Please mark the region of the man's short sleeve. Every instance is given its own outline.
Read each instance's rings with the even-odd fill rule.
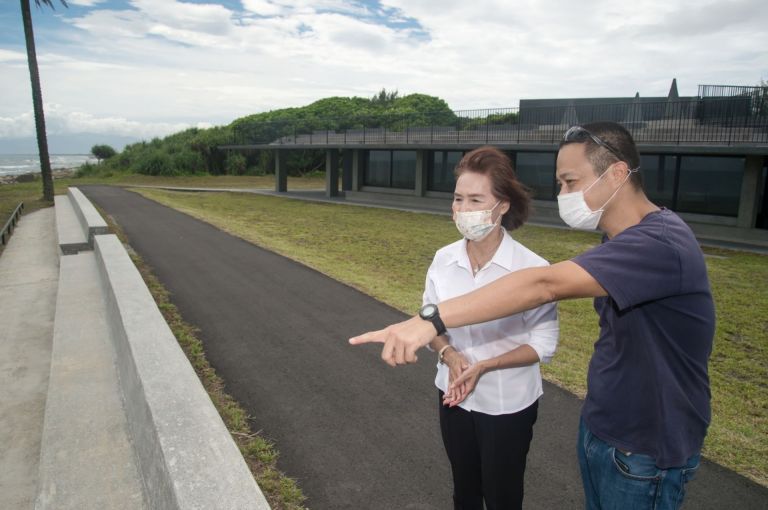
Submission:
[[[679,252],[656,235],[641,228],[633,227],[571,260],[587,271],[605,289],[621,310],[649,301],[659,299],[679,293],[681,285],[681,263]]]

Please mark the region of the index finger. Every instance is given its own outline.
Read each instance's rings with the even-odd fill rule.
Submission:
[[[386,339],[386,334],[385,330],[378,330],[376,331],[368,332],[358,336],[349,339],[349,343],[352,345],[357,345],[369,343],[385,343]]]

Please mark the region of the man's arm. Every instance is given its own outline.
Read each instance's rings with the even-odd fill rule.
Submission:
[[[606,292],[594,278],[580,266],[571,261],[565,261],[549,266],[530,268],[514,272],[470,293],[439,303],[440,316],[447,327],[455,327],[484,322],[505,317],[537,307],[546,303],[573,298],[605,296]]]
[[[607,292],[588,272],[572,261],[565,261],[549,266],[524,269],[510,274],[470,293],[439,303],[440,315],[447,328],[456,327],[490,321],[515,314],[550,302],[573,298],[605,296]],[[384,343],[381,358],[392,366],[416,361],[416,350],[430,342],[437,332],[432,324],[417,316],[379,331],[370,332],[350,339],[352,345],[374,342]]]

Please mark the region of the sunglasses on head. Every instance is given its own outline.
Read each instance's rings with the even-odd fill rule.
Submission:
[[[620,161],[627,162],[627,160],[623,157],[619,151],[615,149],[609,144],[583,127],[577,125],[570,128],[566,131],[563,137],[563,142],[569,143],[572,142],[582,142],[591,139],[593,142],[609,151],[613,155]]]

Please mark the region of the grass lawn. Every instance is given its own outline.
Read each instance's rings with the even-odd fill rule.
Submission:
[[[457,239],[457,232],[449,217],[392,210],[306,202],[275,197],[227,193],[184,193],[144,189],[140,192],[150,198],[195,216],[235,235],[301,262],[352,286],[407,313],[414,313],[420,304],[426,270],[436,249]],[[765,315],[768,301],[768,257],[729,250],[705,249],[718,315],[718,324],[711,364],[713,419],[703,452],[711,459],[735,470],[764,485],[768,485],[768,321]],[[552,363],[542,368],[546,378],[580,396],[584,395],[587,365],[597,333],[597,321],[590,300],[573,300],[560,304],[561,338],[557,354]],[[600,241],[597,234],[526,226],[512,234],[521,242],[551,261],[566,260]],[[350,336],[363,331],[349,331]]]
[[[115,174],[108,177],[91,177],[55,179],[54,184],[55,195],[65,193],[69,185],[76,186],[84,184],[145,185],[184,187],[230,188],[245,188],[274,189],[274,176],[209,176],[156,177],[130,174]],[[42,182],[38,181],[12,184],[0,184],[0,229],[20,201],[25,203],[23,213],[27,214],[41,208],[52,206],[53,204],[42,200]],[[289,189],[311,189],[324,187],[324,177],[287,178]]]
[[[77,186],[83,184],[147,185],[184,187],[233,188],[249,188],[274,189],[274,176],[213,176],[209,175],[169,177],[157,177],[132,174],[115,174],[108,177],[91,177],[55,179],[54,184],[55,194],[65,193],[68,185]],[[32,182],[9,184],[0,184],[0,219],[3,223],[21,200],[25,203],[25,212],[31,212],[40,208],[52,205],[42,200],[42,184],[39,179]],[[324,188],[324,177],[320,177],[288,178],[289,189],[303,189]]]

